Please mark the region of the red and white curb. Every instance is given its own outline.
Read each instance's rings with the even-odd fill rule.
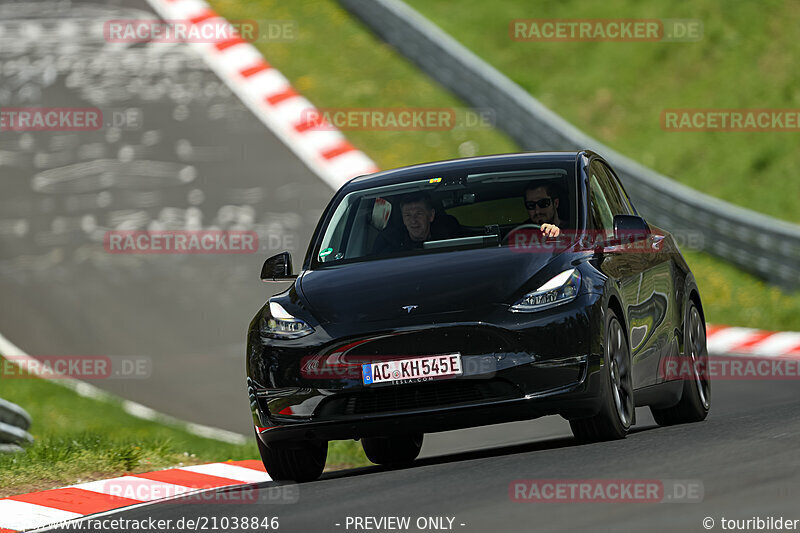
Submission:
[[[204,490],[266,482],[271,480],[260,461],[254,460],[237,461],[189,466],[139,474],[133,474],[111,479],[78,484],[67,487],[8,497],[0,500],[0,533],[8,533],[45,527],[120,508],[152,502],[179,495],[189,495]]]
[[[716,355],[743,355],[762,358],[800,358],[800,332],[777,332],[748,328],[723,326],[707,324],[707,346],[709,354]]]
[[[234,36],[224,41],[213,43],[189,43],[215,72],[267,127],[287,145],[307,166],[332,187],[336,189],[353,177],[378,171],[376,164],[362,152],[354,148],[339,131],[329,124],[322,124],[309,118],[320,116],[311,102],[299,94],[282,74],[268,63],[253,45],[243,40],[224,19],[217,14],[202,0],[147,0],[153,8],[163,19],[170,21],[183,21],[199,26],[210,24],[216,29],[228,24]]]

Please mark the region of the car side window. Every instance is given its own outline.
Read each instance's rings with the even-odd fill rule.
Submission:
[[[604,231],[606,239],[613,237],[613,215],[605,194],[600,184],[600,180],[593,168],[590,168],[590,197],[592,214],[594,222],[595,229]]]
[[[617,189],[622,205],[625,210],[624,214],[629,214],[634,215],[638,214],[620,181],[618,177],[608,165],[602,164],[603,168],[611,184]]]
[[[607,174],[603,165],[598,161],[594,161],[590,167],[591,174],[597,176],[597,180],[607,203],[611,210],[612,215],[623,214],[632,214],[622,200],[621,195],[618,189],[613,183],[612,178]]]

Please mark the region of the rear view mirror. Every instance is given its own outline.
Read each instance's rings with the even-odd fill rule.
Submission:
[[[634,215],[615,215],[613,220],[614,232],[614,241],[618,244],[624,244],[638,241],[646,239],[651,233],[650,229],[646,221],[641,217]]]
[[[298,276],[292,274],[292,262],[290,252],[284,251],[269,258],[263,263],[261,274],[261,280],[266,282],[294,280]]]

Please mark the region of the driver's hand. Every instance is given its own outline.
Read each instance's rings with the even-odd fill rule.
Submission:
[[[545,223],[541,225],[541,231],[548,237],[554,238],[560,236],[560,231],[559,227],[553,224]]]

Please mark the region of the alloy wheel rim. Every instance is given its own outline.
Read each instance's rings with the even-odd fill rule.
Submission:
[[[688,347],[692,363],[692,368],[699,397],[704,409],[708,410],[710,406],[710,381],[707,374],[708,370],[708,357],[707,353],[704,349],[705,341],[705,337],[699,314],[696,308],[692,306],[689,318],[689,332]]]
[[[633,403],[632,384],[627,352],[624,348],[624,343],[622,331],[618,322],[615,320],[611,323],[608,340],[606,344],[607,358],[609,362],[613,397],[619,419],[626,429],[630,426],[633,416]]]

